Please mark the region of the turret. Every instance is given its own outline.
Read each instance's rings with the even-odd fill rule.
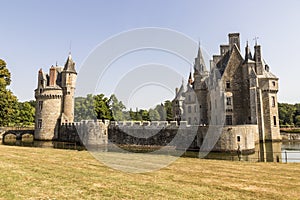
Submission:
[[[63,97],[62,114],[61,119],[63,123],[69,122],[73,122],[74,120],[74,97],[77,74],[77,73],[75,69],[75,63],[72,59],[71,54],[69,54],[66,63],[62,72],[62,81]]]
[[[250,49],[248,45],[248,40],[245,48],[245,62],[248,62],[248,60],[252,60],[252,55]]]

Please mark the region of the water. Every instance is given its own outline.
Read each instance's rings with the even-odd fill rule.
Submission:
[[[212,152],[205,154],[204,158],[209,159],[214,159],[227,160],[238,161],[261,162],[300,162],[300,141],[297,142],[269,142],[257,144],[256,143],[255,152],[251,154],[245,154],[239,155],[235,152],[227,153]],[[17,140],[14,138],[6,139],[5,144],[6,145],[22,146],[31,147],[50,148],[69,149],[80,150],[84,150],[85,148],[74,143],[61,142],[51,141],[34,141],[33,138],[23,138],[22,141]],[[188,151],[182,156],[186,157],[190,157],[199,158],[199,152],[194,152]]]
[[[82,146],[78,145],[75,143],[62,142],[54,141],[34,141],[33,138],[22,138],[22,140],[18,140],[11,138],[13,139],[6,139],[4,144],[2,145],[19,146],[29,147],[48,148],[66,149],[77,150],[84,150],[86,149]]]

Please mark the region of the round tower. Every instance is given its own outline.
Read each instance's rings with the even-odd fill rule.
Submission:
[[[61,122],[64,123],[69,123],[74,121],[74,97],[77,74],[77,73],[75,69],[75,64],[72,59],[71,55],[70,53],[67,60],[62,73],[62,82],[61,84],[63,92],[63,97]]]
[[[56,139],[60,122],[59,120],[61,113],[62,89],[57,85],[57,83],[59,76],[59,68],[51,66],[49,75],[43,73],[42,69],[39,70],[38,75],[38,85],[35,91],[36,104],[35,119],[35,128],[34,139],[39,140],[51,140]]]

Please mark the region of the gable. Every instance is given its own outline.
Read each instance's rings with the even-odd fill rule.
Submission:
[[[223,73],[221,73],[221,76],[224,77],[232,77],[236,74],[238,69],[242,67],[242,64],[244,60],[241,54],[236,45],[234,45],[230,54],[230,56],[229,56],[225,67]]]

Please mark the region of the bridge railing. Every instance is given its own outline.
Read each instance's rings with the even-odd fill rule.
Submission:
[[[30,127],[0,127],[0,130],[5,130],[3,131],[12,130],[32,130],[35,128],[32,126]]]

